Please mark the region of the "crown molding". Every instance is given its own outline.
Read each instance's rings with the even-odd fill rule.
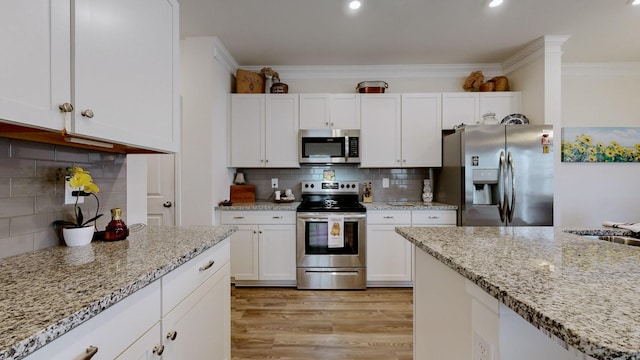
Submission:
[[[562,75],[575,76],[640,76],[640,62],[621,62],[619,63],[567,63],[562,65]]]
[[[502,69],[504,73],[508,74],[520,68],[544,55],[561,55],[562,53],[561,47],[571,36],[559,35],[546,35],[536,39],[507,59],[502,64]]]
[[[228,50],[226,48],[219,39],[218,37],[211,37],[213,45],[213,55],[214,59],[222,65],[228,71],[235,76],[237,70],[239,66]]]
[[[485,63],[487,64],[446,64],[382,65],[306,66],[270,66],[277,71],[282,79],[292,79],[296,80],[301,79],[307,80],[318,79],[352,79],[356,78],[360,79],[364,78],[371,79],[410,79],[464,77],[468,76],[471,72],[481,70],[487,77],[503,75],[502,66],[498,64]],[[264,66],[241,67],[246,70],[259,72]]]

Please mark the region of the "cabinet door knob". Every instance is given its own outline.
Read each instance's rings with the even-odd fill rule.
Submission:
[[[172,206],[172,202],[170,201],[165,201],[167,202],[163,203],[163,207],[168,208],[170,208]]]
[[[81,114],[83,117],[92,118],[94,117],[94,113],[91,109],[87,109],[82,111]]]
[[[158,345],[153,348],[153,354],[160,356],[164,351],[164,345]]]
[[[98,351],[98,347],[94,346],[90,346],[86,349],[84,357],[82,357],[82,360],[88,360],[92,358]]]
[[[174,341],[177,337],[177,331],[171,331],[167,334],[166,338],[172,341]]]
[[[64,113],[71,112],[73,111],[73,105],[69,103],[64,103],[60,105],[59,106],[60,111]]]

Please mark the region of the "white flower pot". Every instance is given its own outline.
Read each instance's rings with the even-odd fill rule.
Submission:
[[[94,232],[94,226],[87,226],[89,227],[73,228],[63,228],[63,237],[66,245],[71,247],[76,246],[81,246],[89,244],[92,240]]]

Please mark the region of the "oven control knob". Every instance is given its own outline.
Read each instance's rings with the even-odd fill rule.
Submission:
[[[309,187],[309,184],[306,184],[304,185],[306,189],[307,188]]]
[[[354,190],[356,186],[356,185],[357,184],[353,184],[351,185]]]
[[[311,184],[310,187],[313,188],[316,186],[313,184]]]
[[[343,184],[341,184],[341,188],[344,188],[346,186]],[[348,189],[348,184],[347,187]]]

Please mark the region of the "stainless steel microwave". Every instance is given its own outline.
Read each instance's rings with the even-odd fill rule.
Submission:
[[[316,129],[318,130],[299,130],[299,162],[303,164],[314,163],[360,163],[360,130]]]

